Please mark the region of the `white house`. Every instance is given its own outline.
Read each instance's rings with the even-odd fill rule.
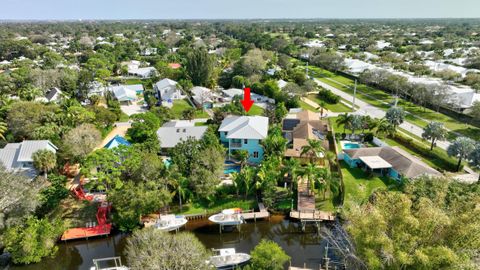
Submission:
[[[192,97],[193,100],[196,105],[200,107],[207,108],[212,108],[214,103],[215,102],[220,98],[210,89],[203,87],[196,86],[191,89]]]
[[[177,85],[177,82],[167,78],[161,80],[154,85],[154,89],[156,93],[156,98],[162,101],[171,102],[178,99],[182,99],[184,98],[182,95],[180,90]]]
[[[153,67],[145,67],[139,68],[141,67],[135,68],[130,68],[129,66],[128,71],[128,75],[143,78],[149,78],[155,76],[155,75],[157,72],[157,70]]]
[[[9,143],[2,149],[0,149],[0,163],[4,166],[7,171],[20,172],[33,179],[37,174],[33,164],[33,154],[40,150],[47,150],[51,151],[55,154],[58,149],[55,145],[48,140],[26,140],[20,143]]]
[[[197,139],[198,140],[202,138],[208,128],[207,126],[195,126],[194,121],[178,120],[174,120],[166,123],[161,127],[157,131],[157,135],[162,151],[164,152],[169,149],[175,147],[179,143],[188,139],[189,138]]]
[[[37,98],[34,100],[41,102],[59,102],[62,98],[63,95],[62,91],[55,87],[48,91],[44,97]]]
[[[281,89],[283,89],[288,83],[288,82],[282,79],[281,79],[277,81],[277,86]]]
[[[244,90],[235,88],[232,88],[227,90],[222,90],[223,95],[223,99],[228,102],[230,102],[236,96],[240,96],[243,100]],[[268,97],[264,96],[251,92],[251,99],[256,102],[261,103],[266,103],[275,104],[275,100]]]
[[[139,84],[135,84],[137,85],[124,85],[110,86],[109,89],[114,95],[117,100],[121,103],[129,103],[133,102],[137,100],[137,93],[139,93],[143,92],[143,85]]]

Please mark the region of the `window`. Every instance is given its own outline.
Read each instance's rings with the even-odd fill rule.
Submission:
[[[253,154],[253,158],[258,158],[259,157],[259,153],[256,151],[254,151]]]
[[[228,132],[224,132],[224,135],[227,136]]]
[[[186,129],[183,129],[183,133],[186,133]]]
[[[244,139],[244,144],[248,144],[248,139]]]
[[[180,133],[180,129],[177,129],[176,132],[179,133]]]

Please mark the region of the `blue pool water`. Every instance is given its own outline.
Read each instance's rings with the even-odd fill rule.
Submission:
[[[240,166],[227,166],[229,167],[225,167],[224,170],[224,174],[230,174],[234,172],[240,172],[240,168],[241,170]]]
[[[226,160],[224,163],[224,174],[230,174],[234,172],[240,172],[241,168],[240,165],[236,165],[238,164],[234,162],[229,160]]]
[[[344,149],[353,149],[360,148],[360,145],[357,143],[345,143],[343,146]]]

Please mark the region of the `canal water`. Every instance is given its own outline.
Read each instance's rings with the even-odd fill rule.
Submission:
[[[315,227],[307,225],[306,232],[301,232],[300,224],[286,219],[282,216],[273,216],[268,220],[254,222],[250,221],[241,225],[240,231],[235,230],[225,231],[220,235],[218,225],[213,224],[206,220],[189,221],[186,226],[186,230],[195,234],[198,238],[208,249],[215,248],[234,248],[239,252],[249,253],[262,239],[270,239],[279,244],[291,258],[292,266],[301,266],[305,264],[314,269],[318,269],[323,257],[325,244],[317,234]],[[125,265],[126,259],[123,255],[126,239],[130,235],[118,233],[106,238],[100,238],[62,243],[58,244],[59,249],[54,258],[46,258],[37,264],[10,267],[10,269],[25,270],[61,270],[88,269],[92,264],[92,259],[116,256],[122,256],[122,261]]]

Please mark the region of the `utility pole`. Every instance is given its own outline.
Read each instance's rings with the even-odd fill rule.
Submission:
[[[355,107],[356,95],[357,84],[357,80],[355,79],[354,91],[353,95],[352,110],[353,111],[355,111]]]
[[[329,270],[329,262],[328,251],[329,247],[328,243],[327,243],[325,251],[325,256],[324,261],[325,259],[325,270]]]
[[[306,69],[306,74],[307,80],[309,77],[308,73],[309,71],[309,63],[307,58]]]

